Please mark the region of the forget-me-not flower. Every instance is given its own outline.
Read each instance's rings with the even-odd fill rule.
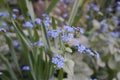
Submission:
[[[78,47],[78,52],[82,53],[82,52],[86,49],[85,46],[81,45],[79,46]]]
[[[28,27],[33,28],[33,24],[31,22],[27,21],[27,22],[23,24],[23,27]]]
[[[33,21],[40,25],[41,23],[41,19],[39,18],[37,18]]]
[[[52,59],[52,63],[56,65],[58,69],[60,69],[64,67],[65,60],[61,55],[55,54],[54,54]]]

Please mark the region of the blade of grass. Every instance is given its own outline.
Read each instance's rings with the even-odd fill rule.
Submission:
[[[77,13],[79,6],[79,1],[81,0],[75,0],[74,3],[72,10],[70,14],[70,17],[68,21],[68,25],[70,25],[71,26],[75,17],[75,16]]]
[[[11,76],[12,80],[18,80],[16,75],[13,70],[10,63],[9,62],[7,58],[5,58],[1,53],[0,55],[0,59],[2,59],[2,60],[5,64],[9,73]]]
[[[56,18],[52,17],[52,25],[53,29],[57,30],[55,29],[57,29],[56,26],[55,19]]]
[[[48,15],[51,11],[56,5],[59,1],[60,0],[52,0],[51,4],[50,4],[46,10],[46,12]]]
[[[46,45],[48,50],[51,50],[50,45],[50,44],[47,33],[46,27],[42,21],[41,28],[43,30],[41,30],[43,34],[44,40],[45,38]]]
[[[60,69],[58,77],[58,80],[63,80],[63,69]]]
[[[11,38],[6,35],[5,36],[5,37],[5,38],[10,50],[12,57],[17,69],[20,73],[21,74],[22,74],[20,68],[18,61],[18,59],[16,53],[14,49],[14,47],[12,43],[12,40],[10,39]]]
[[[23,51],[24,54],[28,60],[29,64],[31,68],[31,71],[30,69],[33,79],[36,80],[34,68],[33,63],[33,61],[34,59],[35,61],[34,57],[34,53],[30,44],[30,42],[25,36],[22,31],[19,27],[19,26],[16,25],[14,21],[13,19],[12,22],[16,31],[19,38],[22,44],[23,49],[22,47]],[[30,48],[32,55],[30,55],[29,49],[27,48]],[[33,58],[33,59],[32,61],[31,56]]]
[[[26,5],[29,13],[31,17],[32,21],[34,21],[35,17],[34,9],[33,8],[32,1],[28,0],[24,0],[26,1]]]
[[[21,11],[25,18],[26,20],[28,17],[28,13],[25,0],[17,0],[19,6]]]

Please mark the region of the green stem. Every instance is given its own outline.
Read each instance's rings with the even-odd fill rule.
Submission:
[[[62,80],[63,78],[63,68],[62,70],[61,68],[58,76],[58,80]]]

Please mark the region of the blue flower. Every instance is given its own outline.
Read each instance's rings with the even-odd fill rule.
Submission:
[[[110,12],[114,11],[113,10],[113,8],[110,7],[106,9],[109,11]]]
[[[81,45],[79,46],[78,47],[78,52],[82,53],[82,52],[86,49],[85,46]]]
[[[16,14],[12,14],[13,19],[16,19],[17,18]]]
[[[98,52],[94,50],[96,58],[100,58],[100,56]]]
[[[60,69],[64,67],[64,62],[62,61],[58,61],[57,65],[58,69]]]
[[[72,3],[74,1],[72,0],[59,0],[62,2],[68,3]]]
[[[17,47],[19,44],[19,42],[17,41],[13,41],[13,46]]]
[[[33,28],[33,24],[32,23],[28,21],[29,22],[24,23],[23,26],[24,27],[28,27]]]
[[[5,22],[0,23],[2,24],[2,26],[6,27],[7,25],[7,23]]]
[[[61,39],[66,42],[66,40],[67,42],[69,38],[67,37],[69,36],[64,35],[60,37],[62,38]]]
[[[64,67],[64,64],[65,60],[61,55],[55,54],[54,54],[52,59],[52,63],[56,65],[58,69],[60,69]]]
[[[91,6],[94,11],[98,12],[99,10],[99,9],[97,5],[92,3]]]
[[[68,32],[74,32],[74,28],[70,27],[71,26],[64,25],[64,29]]]
[[[84,50],[92,56],[96,55],[89,49]]]
[[[120,1],[118,1],[117,4],[120,5]]]
[[[23,15],[20,15],[20,19],[23,20],[25,19]]]
[[[45,26],[48,27],[49,27],[52,22],[48,15],[46,15],[44,21],[43,21]]]
[[[14,12],[18,13],[20,11],[17,9],[13,9],[13,13]]]
[[[74,38],[74,34],[70,33],[68,34],[68,38]]]
[[[6,29],[2,28],[0,28],[0,32],[6,32]]]
[[[117,10],[119,13],[120,9],[120,5],[118,7],[117,5]]]
[[[56,38],[60,35],[59,34],[57,30],[52,30],[48,31],[48,36],[55,38]]]
[[[0,76],[4,73],[0,72]]]
[[[41,19],[37,18],[33,21],[40,25],[41,23]]]
[[[68,17],[68,13],[65,13],[61,15],[65,18]]]
[[[85,32],[83,28],[77,27],[78,28],[74,28],[74,29],[82,34],[86,33]]]
[[[87,19],[90,19],[90,16],[89,15],[85,15],[86,20]]]
[[[30,69],[30,67],[28,66],[24,66],[23,65],[22,70],[27,71],[31,70]]]
[[[76,43],[75,41],[73,45],[76,47],[80,46],[79,45],[79,42],[77,41]]]
[[[38,41],[39,42],[35,42],[30,45],[34,46],[44,47],[44,44],[43,43]]]
[[[0,12],[0,16],[6,17],[10,15],[9,14],[8,12]]]

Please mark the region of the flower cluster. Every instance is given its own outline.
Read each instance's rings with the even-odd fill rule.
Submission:
[[[52,63],[56,65],[58,69],[60,69],[64,67],[65,60],[61,55],[55,54],[54,54],[52,59]]]
[[[87,48],[83,45],[80,45],[79,42],[75,42],[74,45],[76,48],[77,46],[78,52],[82,53],[86,52],[84,53],[87,53],[92,56],[97,56],[95,57],[99,58],[99,53],[96,51],[92,51],[92,50]]]

